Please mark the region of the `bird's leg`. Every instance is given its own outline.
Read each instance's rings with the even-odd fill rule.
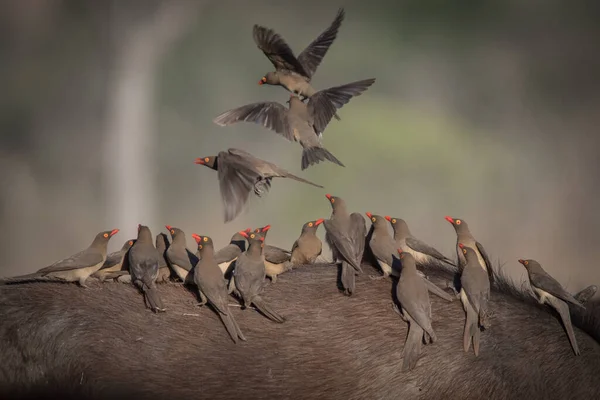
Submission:
[[[271,284],[272,284],[276,283],[277,279],[277,275],[272,275],[274,276],[270,276],[271,280]]]
[[[256,182],[254,186],[254,193],[259,197],[260,197],[268,192],[271,187],[271,179],[273,178],[265,178],[259,177]]]
[[[207,299],[203,292],[199,290],[199,294],[202,302],[198,303],[198,306],[202,306],[206,305],[207,301]]]
[[[87,279],[87,277],[80,277],[78,283],[80,287],[85,288],[89,288],[85,283]]]

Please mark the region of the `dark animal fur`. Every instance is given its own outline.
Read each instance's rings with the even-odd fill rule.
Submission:
[[[344,297],[336,288],[337,269],[333,266],[316,265],[296,268],[280,276],[277,285],[267,285],[262,297],[287,316],[284,324],[271,323],[252,309],[230,308],[248,341],[233,344],[218,317],[208,307],[199,308],[189,291],[177,284],[158,285],[158,289],[168,311],[158,315],[146,310],[135,287],[115,283],[97,284],[86,290],[70,284],[41,283],[0,286],[0,398],[11,398],[38,395],[48,398],[159,398],[231,399],[541,399],[600,398],[600,344],[577,328],[576,333],[582,355],[575,358],[561,324],[549,310],[511,285],[499,271],[491,296],[492,327],[481,334],[481,351],[478,358],[462,351],[463,310],[460,301],[449,303],[432,295],[433,325],[438,337],[436,343],[425,346],[414,371],[402,373],[400,355],[408,327],[392,309],[392,280],[369,280],[376,270],[367,266],[357,278],[355,295]],[[588,302],[588,310],[573,316],[574,323],[597,339],[600,334],[600,306]],[[428,268],[423,271],[442,288],[452,279],[452,273]]]

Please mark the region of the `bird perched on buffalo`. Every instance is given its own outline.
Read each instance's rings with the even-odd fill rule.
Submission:
[[[162,312],[166,311],[161,298],[156,287],[156,280],[158,275],[160,254],[154,246],[152,240],[152,235],[150,229],[146,226],[140,224],[138,227],[138,234],[137,239],[129,252],[129,266],[132,283],[143,293],[147,305],[153,312]]]
[[[191,253],[187,248],[186,235],[181,229],[167,225],[165,226],[172,236],[172,242],[165,253],[170,264],[178,277],[185,283],[193,283],[193,273],[190,273],[198,260],[195,254]]]
[[[262,77],[258,84],[278,85],[293,93],[297,94],[305,98],[312,96],[316,91],[310,84],[311,79],[336,37],[345,15],[344,10],[340,8],[331,25],[306,47],[297,57],[283,38],[272,29],[257,25],[253,26],[253,39],[258,47],[273,64],[275,71],[269,72]]]
[[[246,239],[237,231],[231,238],[229,244],[214,253],[214,258],[226,279],[232,272],[232,263],[236,260],[238,256],[246,250]],[[248,227],[244,232],[249,232],[252,230]],[[196,254],[199,258],[199,253]]]
[[[123,275],[129,274],[128,267],[128,252],[134,243],[136,239],[128,239],[123,245],[121,249],[108,255],[104,263],[100,269],[91,276],[97,278],[103,283],[106,279],[113,279]]]
[[[86,288],[85,282],[89,276],[99,270],[107,259],[107,247],[109,240],[120,230],[114,229],[108,231],[104,231],[97,234],[91,244],[85,249],[67,258],[58,261],[47,267],[41,269],[36,272],[31,274],[3,279],[2,282],[7,284],[28,282],[35,281],[56,281],[77,282],[81,287]]]
[[[347,209],[345,201],[341,198],[326,193],[326,197],[330,202],[332,209],[331,217],[323,222],[326,232],[325,239],[331,249],[334,261],[341,263],[341,284],[346,295],[352,295],[355,290],[355,276],[362,272],[361,263],[365,244],[366,228],[366,224],[363,217],[357,212],[350,214]]]
[[[455,267],[454,262],[442,254],[436,249],[415,237],[412,234],[405,220],[388,216],[384,217],[391,225],[394,233],[394,237],[397,247],[401,248],[404,252],[410,253],[413,257],[418,265],[429,265],[443,263],[452,267]]]
[[[313,264],[322,252],[322,242],[316,234],[318,228],[324,221],[324,219],[318,219],[318,220],[306,222],[302,227],[300,236],[294,243],[291,250],[291,258],[290,260],[293,265]]]
[[[571,322],[568,303],[585,310],[585,306],[564,289],[561,284],[557,281],[544,270],[538,261],[531,259],[519,259],[518,261],[526,268],[531,286],[536,297],[540,304],[547,304],[556,310],[559,314],[567,333],[571,345],[575,355],[580,355],[580,352]]]
[[[247,201],[252,190],[259,198],[267,193],[271,186],[271,180],[276,177],[293,179],[320,188],[324,187],[294,175],[274,164],[258,158],[243,150],[231,148],[226,151],[219,152],[217,156],[209,156],[195,159],[195,163],[206,166],[218,172],[218,177],[221,196],[225,210],[225,223],[229,222],[239,215]]]
[[[248,307],[252,304],[265,316],[274,322],[283,323],[286,319],[274,310],[262,299],[260,295],[263,289],[266,272],[263,252],[265,236],[270,226],[261,227],[261,235],[252,232],[248,233],[240,230],[240,234],[246,238],[248,242],[248,249],[243,253],[239,255],[236,261],[230,286],[235,286],[241,298],[244,307]]]
[[[293,265],[290,261],[291,257],[291,252],[276,246],[266,244],[266,233],[270,228],[270,224],[264,227],[255,229],[256,234],[264,237],[263,255],[265,260],[265,270],[266,276],[270,278],[272,283],[277,282],[277,276],[292,269]]]
[[[160,283],[165,282],[169,282],[171,274],[171,270],[168,265],[166,257],[166,252],[170,244],[168,238],[166,234],[161,231],[156,237],[155,242],[155,246],[161,257],[159,259],[159,273],[156,281]]]
[[[194,280],[198,288],[201,300],[201,305],[205,305],[208,302],[216,312],[223,323],[232,340],[237,343],[239,338],[244,341],[246,340],[237,323],[229,307],[229,297],[227,289],[227,283],[217,263],[214,258],[214,251],[213,242],[211,238],[207,236],[201,236],[194,233],[192,236],[197,243],[199,256],[199,260],[194,269]]]
[[[322,90],[312,95],[306,104],[293,94],[288,101],[289,109],[277,102],[272,101],[252,103],[222,113],[212,121],[221,126],[227,126],[241,121],[252,122],[260,125],[281,135],[290,141],[298,142],[303,148],[301,160],[301,169],[303,170],[322,161],[328,160],[343,167],[342,163],[321,144],[322,134],[337,110],[349,102],[352,97],[359,95],[375,82],[375,79],[368,79]]]

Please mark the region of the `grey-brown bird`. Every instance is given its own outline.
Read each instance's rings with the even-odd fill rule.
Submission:
[[[227,111],[214,118],[213,122],[221,126],[226,126],[242,121],[250,122],[258,124],[281,135],[288,140],[297,142],[302,146],[301,169],[303,170],[322,161],[328,160],[343,167],[343,163],[321,145],[322,134],[334,115],[336,110],[348,103],[352,97],[358,96],[374,83],[376,79],[368,79],[322,90],[312,95],[306,104],[293,94],[288,101],[289,109],[277,102],[272,101],[252,103]]]
[[[452,267],[456,266],[454,262],[442,254],[436,249],[415,237],[412,234],[405,220],[388,216],[384,217],[391,225],[394,232],[394,237],[397,247],[401,248],[404,252],[410,253],[413,257],[418,265],[435,265],[446,264]]]
[[[313,264],[322,253],[322,242],[316,234],[318,228],[324,221],[324,219],[318,219],[318,220],[306,222],[302,227],[300,236],[294,243],[291,250],[291,258],[290,260],[293,265]]]
[[[326,197],[330,202],[332,209],[331,217],[323,222],[326,232],[325,239],[331,249],[334,262],[341,262],[341,280],[342,286],[346,295],[352,295],[355,290],[355,277],[358,273],[362,273],[361,264],[365,244],[366,226],[364,219],[360,214],[355,212],[351,214],[347,210],[345,201],[341,198],[326,193]]]
[[[244,308],[249,307],[252,303],[257,310],[269,319],[275,322],[283,323],[286,319],[270,307],[260,296],[262,292],[266,275],[264,258],[263,253],[265,234],[266,231],[259,235],[253,232],[248,233],[240,230],[240,234],[246,238],[248,242],[248,249],[243,253],[239,255],[234,268],[232,282],[240,295]]]
[[[553,308],[559,313],[575,355],[580,355],[580,352],[571,322],[568,303],[581,308],[585,310],[585,306],[578,301],[568,292],[563,288],[561,284],[546,272],[538,262],[532,259],[519,259],[518,261],[526,268],[531,286],[537,299],[540,304],[547,304]]]
[[[168,265],[166,256],[166,252],[170,244],[168,238],[166,234],[161,231],[156,237],[155,242],[155,246],[161,257],[159,259],[159,271],[158,276],[156,282],[160,283],[170,282],[171,271]]]
[[[160,255],[154,246],[150,229],[146,226],[140,224],[138,227],[138,234],[137,239],[129,251],[129,265],[131,281],[143,294],[147,305],[153,312],[162,312],[166,311],[161,298],[156,287],[156,280],[158,275]]]
[[[1,281],[8,284],[36,281],[56,281],[77,282],[81,287],[86,288],[85,282],[89,276],[99,270],[107,259],[107,246],[110,238],[120,231],[117,228],[112,230],[106,231],[98,233],[88,248],[69,257],[58,261],[47,267],[41,269],[34,273],[15,277],[5,278]]]
[[[128,260],[127,253],[134,243],[136,239],[130,239],[125,242],[120,250],[109,254],[101,268],[91,276],[96,278],[103,282],[107,279],[113,279],[122,275],[128,274]]]
[[[263,249],[263,253],[265,260],[265,272],[273,284],[277,281],[277,276],[292,269],[293,266],[290,261],[291,257],[291,252],[280,248],[279,247],[266,244],[266,233],[270,228],[270,224],[264,227],[255,229],[254,233],[264,236],[265,240],[265,245]]]
[[[198,257],[187,249],[187,243],[185,234],[181,229],[167,225],[165,226],[172,236],[172,242],[166,251],[166,256],[173,270],[182,281],[187,284],[194,284],[192,270],[198,261]]]
[[[226,151],[219,152],[217,156],[202,157],[195,160],[196,164],[203,165],[217,171],[221,196],[225,211],[224,217],[226,223],[237,217],[241,212],[252,190],[259,198],[267,193],[271,186],[271,180],[276,177],[293,179],[320,188],[324,187],[294,175],[272,163],[260,159],[243,150],[231,148]]]
[[[462,251],[458,245],[458,243],[463,243],[464,246],[469,247],[475,252],[479,260],[479,263],[488,274],[490,282],[494,283],[494,272],[487,253],[482,244],[477,241],[470,232],[467,224],[464,220],[447,216],[444,218],[452,224],[457,235],[457,246],[456,244],[458,259],[458,267],[460,272],[466,263],[466,260]]]
[[[316,90],[310,85],[310,81],[328,50],[336,38],[337,34],[345,15],[344,10],[340,8],[334,20],[329,27],[314,40],[296,57],[291,49],[284,39],[272,29],[257,25],[253,26],[253,37],[256,44],[275,67],[275,71],[269,72],[258,82],[260,86],[264,84],[283,86],[286,90],[306,98],[312,96]]]
[[[246,238],[237,231],[232,237],[229,244],[216,252],[214,258],[222,272],[226,277],[231,275],[234,263],[238,256],[246,250]],[[250,227],[244,232],[251,232]]]
[[[418,275],[415,260],[411,254],[398,249],[399,256],[402,266],[402,271],[396,289],[396,295],[400,303],[403,317],[409,324],[409,331],[402,351],[403,363],[403,371],[411,370],[415,367],[420,355],[422,342],[424,340],[426,344],[435,342],[436,336],[432,326],[432,314],[430,301],[427,288],[422,278]]]
[[[197,243],[199,255],[199,260],[194,269],[194,280],[198,288],[201,301],[200,305],[204,305],[208,302],[219,316],[231,338],[236,344],[239,338],[244,341],[246,340],[231,312],[228,305],[228,301],[229,297],[227,289],[227,283],[223,276],[222,272],[214,258],[214,251],[213,242],[210,237],[191,234]]]
[[[459,242],[459,247],[466,260],[466,263],[461,273],[461,287],[460,296],[466,315],[463,337],[463,343],[464,351],[468,352],[472,341],[475,356],[478,356],[480,345],[480,332],[481,328],[490,329],[488,308],[490,299],[490,284],[488,276],[483,268],[477,255],[473,249]]]

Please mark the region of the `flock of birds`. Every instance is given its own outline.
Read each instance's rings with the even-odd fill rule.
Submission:
[[[107,244],[119,229],[99,232],[88,248],[32,274],[3,279],[4,285],[32,281],[55,281],[78,282],[83,288],[90,275],[102,281],[113,280],[132,283],[143,293],[147,306],[155,312],[166,311],[155,283],[177,280],[197,287],[202,305],[209,304],[221,319],[231,339],[236,343],[246,340],[229,307],[229,296],[234,294],[246,309],[252,305],[267,318],[280,324],[286,320],[261,297],[267,275],[274,284],[278,275],[298,265],[314,264],[322,250],[322,243],[316,234],[321,223],[326,231],[325,239],[332,252],[334,262],[341,264],[341,281],[344,294],[351,296],[355,291],[355,277],[362,272],[361,264],[366,246],[370,249],[383,274],[372,278],[398,277],[396,294],[401,306],[395,310],[410,325],[403,351],[403,370],[415,368],[422,346],[435,341],[429,292],[450,301],[454,298],[430,281],[416,266],[432,265],[455,270],[460,278],[452,289],[462,302],[466,314],[463,338],[464,351],[468,352],[472,343],[476,357],[479,352],[481,331],[490,328],[490,288],[494,273],[487,252],[471,233],[466,222],[460,218],[444,217],[455,228],[457,256],[456,263],[413,235],[403,219],[366,213],[372,224],[368,233],[363,216],[356,212],[350,213],[343,198],[326,194],[332,209],[330,218],[306,222],[290,251],[265,244],[270,225],[236,232],[228,245],[216,252],[211,237],[192,234],[198,246],[195,254],[187,249],[185,233],[181,229],[166,225],[173,242],[161,231],[154,240],[149,227],[139,224],[137,238],[127,240],[119,251],[107,255]],[[288,109],[278,103],[266,102],[247,105],[224,113],[214,120],[223,126],[241,120],[259,123],[302,145],[302,169],[324,160],[344,165],[320,144],[321,133],[339,108],[371,85],[374,78],[316,92],[310,85],[311,77],[336,36],[345,13],[341,8],[333,23],[296,58],[281,36],[270,29],[254,25],[254,38],[258,46],[277,68],[263,77],[259,83],[283,86],[292,93]],[[320,186],[295,176],[273,164],[257,158],[242,150],[229,148],[216,156],[199,158],[195,161],[218,171],[222,199],[225,206],[225,223],[238,216],[252,190],[259,196],[269,190],[272,177],[285,177]],[[570,319],[568,303],[585,308],[533,259],[518,259],[527,271],[533,291],[539,302],[548,304],[557,310],[565,326],[574,354],[580,354]],[[391,224],[393,235],[388,231]]]

